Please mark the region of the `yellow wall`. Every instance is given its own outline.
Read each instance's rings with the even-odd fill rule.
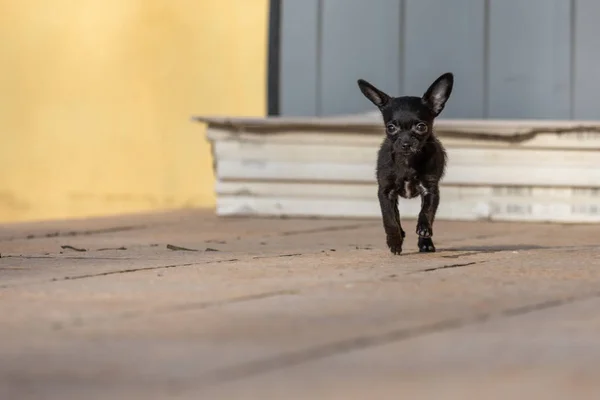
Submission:
[[[192,114],[255,116],[265,114],[268,7],[267,0],[0,0],[0,221],[8,221],[87,216],[190,206],[214,206],[212,162],[202,126],[189,121]]]

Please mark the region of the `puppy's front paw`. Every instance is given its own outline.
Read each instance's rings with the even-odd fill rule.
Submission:
[[[418,242],[419,253],[420,252],[435,252],[436,250],[431,238],[427,238],[419,237]]]
[[[399,235],[388,235],[387,238],[387,245],[390,250],[393,254],[397,255],[401,254],[402,251],[403,237]]]
[[[421,238],[430,238],[433,234],[432,229],[430,225],[426,223],[418,223],[416,230],[416,234]]]

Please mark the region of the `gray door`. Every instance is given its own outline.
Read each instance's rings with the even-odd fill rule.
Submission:
[[[595,42],[600,33],[600,2],[595,0],[453,0],[282,0],[279,97],[281,115],[331,115],[370,111],[373,106],[357,91],[356,80],[362,77],[392,95],[420,95],[435,78],[447,70],[455,73],[455,90],[442,116],[450,118],[600,119],[599,82],[595,75],[600,69],[600,52]]]

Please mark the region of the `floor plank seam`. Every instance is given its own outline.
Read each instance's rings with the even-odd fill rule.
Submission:
[[[101,229],[91,230],[77,230],[65,232],[55,231],[43,234],[31,234],[23,236],[6,237],[0,238],[0,242],[7,242],[19,240],[28,240],[41,239],[65,237],[90,236],[99,234],[116,233],[137,230],[147,229],[148,225],[133,225],[129,226],[119,226]]]
[[[265,236],[266,237],[290,236],[316,233],[331,232],[347,230],[354,230],[362,228],[369,227],[375,225],[374,223],[362,223],[364,224],[359,224],[339,226],[334,226],[319,228],[309,229],[294,231],[287,231],[281,232],[275,235]]]
[[[455,268],[463,267],[472,265],[485,263],[485,261],[472,261],[474,262],[460,263],[447,265],[443,265],[443,266],[424,269],[418,271],[414,271],[413,273],[426,272],[434,272],[439,270]]]
[[[198,262],[177,264],[165,265],[151,267],[135,268],[112,271],[108,271],[99,273],[82,275],[68,276],[57,278],[53,278],[49,280],[33,282],[29,282],[24,284],[6,285],[0,285],[0,289],[4,289],[52,282],[77,280],[114,275],[156,270],[169,269],[181,267],[199,266],[222,263],[239,261],[241,259],[233,258],[231,259],[214,260],[203,262]]]

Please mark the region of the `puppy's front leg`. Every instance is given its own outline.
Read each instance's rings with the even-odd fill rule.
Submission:
[[[440,200],[439,189],[437,182],[435,183],[423,184],[421,196],[422,202],[421,210],[418,217],[416,232],[419,237],[418,242],[419,252],[435,252],[436,250],[432,240],[433,231],[432,227]]]
[[[378,194],[384,228],[386,235],[386,241],[390,251],[394,254],[400,254],[402,251],[402,246],[405,233],[402,229],[397,204],[397,193],[393,190],[387,190],[380,188]]]

